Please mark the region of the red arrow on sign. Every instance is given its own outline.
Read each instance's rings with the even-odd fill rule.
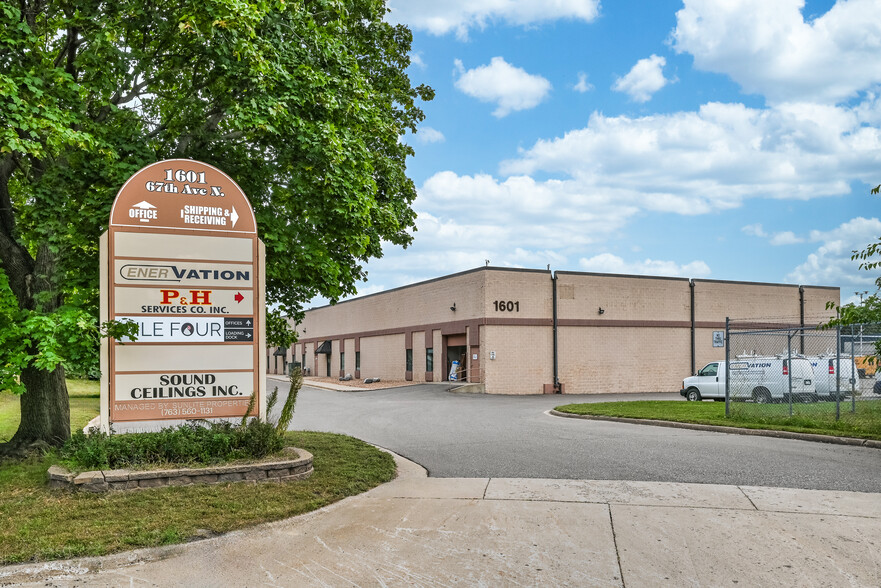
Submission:
[[[234,298],[238,304],[244,300],[244,296],[239,292],[238,291],[234,297]]]

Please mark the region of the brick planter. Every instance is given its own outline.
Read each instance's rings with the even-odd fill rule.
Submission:
[[[90,471],[78,474],[71,472],[60,466],[51,466],[48,471],[48,483],[51,488],[65,488],[95,492],[101,492],[199,484],[220,484],[232,482],[282,482],[305,479],[313,473],[313,455],[304,450],[290,447],[284,450],[295,458],[240,465],[141,471],[120,470]]]

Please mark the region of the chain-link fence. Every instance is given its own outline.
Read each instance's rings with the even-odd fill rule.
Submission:
[[[849,325],[843,327],[823,330],[805,327],[747,330],[728,328],[726,334],[725,390],[727,415],[761,421],[787,420],[796,426],[800,417],[808,428],[822,427],[824,422],[835,423],[834,429],[846,431],[851,424],[855,432],[881,431],[881,370],[876,370],[876,342],[881,340],[881,325]]]

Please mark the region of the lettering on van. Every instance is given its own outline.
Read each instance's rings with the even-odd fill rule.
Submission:
[[[169,265],[127,264],[120,267],[120,276],[125,280],[176,282],[184,280],[220,280],[233,282],[238,281],[250,281],[250,270],[218,270],[189,268],[185,266]]]

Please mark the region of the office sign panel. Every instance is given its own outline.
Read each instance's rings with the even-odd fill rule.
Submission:
[[[223,172],[207,164],[190,160],[167,160],[145,167],[129,179],[119,192],[111,210],[109,231],[102,238],[101,315],[103,320],[131,321],[137,324],[137,338],[102,342],[102,426],[108,431],[111,424],[244,416],[252,396],[257,396],[253,415],[266,416],[263,386],[265,293],[264,287],[263,244],[258,240],[253,209],[239,186]]]

